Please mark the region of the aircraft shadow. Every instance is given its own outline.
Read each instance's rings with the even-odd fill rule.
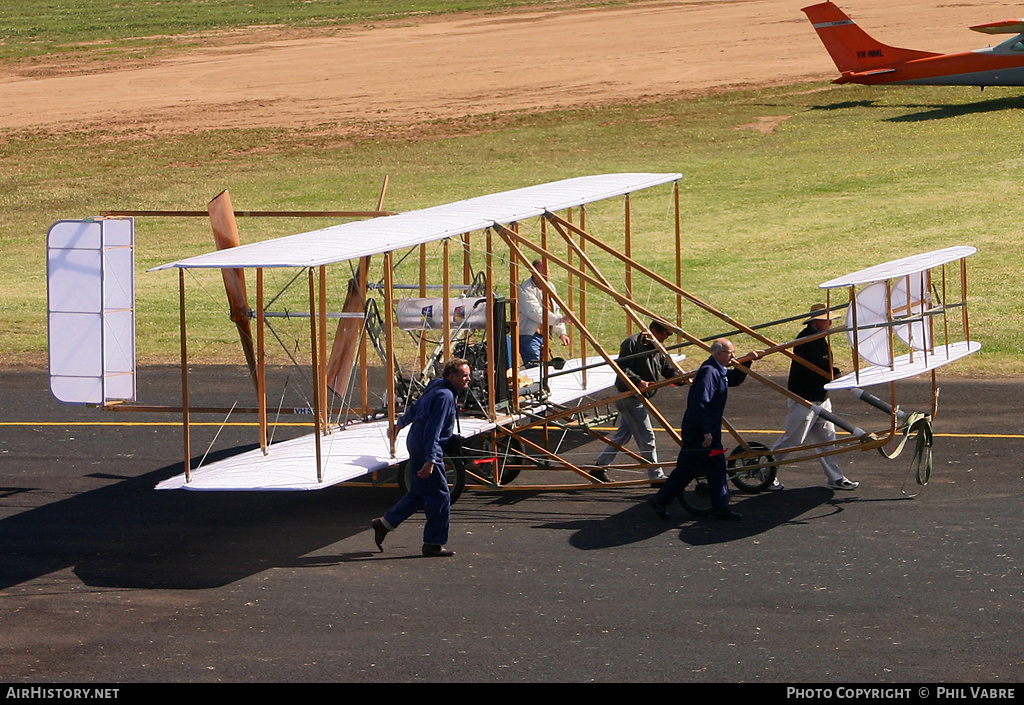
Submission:
[[[925,121],[952,118],[967,115],[1015,109],[1017,110],[1024,109],[1024,96],[1013,96],[963,104],[906,106],[910,108],[927,108],[922,111],[885,119],[886,122],[921,122]]]
[[[877,100],[867,100],[845,101],[830,104],[813,106],[811,110],[821,111],[844,110],[844,109],[870,107],[880,107]]]
[[[230,492],[154,491],[155,483],[182,472],[181,463],[20,513],[0,521],[0,590],[70,567],[84,584],[95,587],[129,588],[200,589],[223,586],[271,567],[302,565],[305,555],[368,529],[369,521],[395,501],[392,493],[382,489],[349,487],[327,488],[313,492]],[[243,446],[209,455],[208,461],[250,449]]]
[[[585,520],[558,527],[577,529],[570,539],[571,545],[582,550],[597,550],[621,546],[646,540],[670,531],[678,530],[681,541],[691,545],[705,545],[732,541],[760,534],[782,525],[796,523],[800,524],[843,511],[841,503],[834,500],[834,492],[822,486],[750,495],[733,493],[733,507],[745,516],[743,520],[734,522],[693,516],[678,504],[671,505],[672,521],[658,519],[646,502],[646,495],[640,502],[613,516],[598,520]]]
[[[918,111],[893,117],[886,118],[882,121],[895,123],[906,122],[917,122],[953,118],[967,115],[1009,110],[1017,110],[1024,109],[1024,96],[1011,96],[961,104],[908,104],[902,107]],[[811,110],[820,111],[832,111],[856,108],[886,108],[897,107],[883,104],[876,100],[860,100],[844,101],[823,105],[812,106]]]

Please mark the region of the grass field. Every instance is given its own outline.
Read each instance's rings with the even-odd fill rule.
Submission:
[[[798,313],[820,298],[819,282],[885,260],[956,244],[975,245],[980,252],[968,261],[973,336],[984,344],[983,352],[954,365],[958,374],[1017,374],[1024,371],[1024,344],[1018,331],[1023,307],[1018,292],[1023,266],[1018,241],[1022,210],[1016,169],[1024,160],[1015,150],[1024,100],[1011,90],[837,87],[825,84],[729,93],[691,100],[531,115],[511,113],[430,125],[396,138],[364,130],[360,138],[340,137],[336,125],[306,131],[264,130],[221,131],[156,139],[141,132],[50,134],[39,130],[0,134],[0,207],[5,329],[0,358],[5,364],[44,362],[46,344],[44,235],[54,220],[90,216],[107,209],[203,209],[210,198],[227,187],[239,209],[328,209],[373,207],[384,176],[391,178],[386,207],[404,210],[575,175],[621,171],[682,172],[683,233],[686,245],[684,287],[737,318],[754,323]],[[146,273],[148,267],[212,248],[207,221],[151,218],[138,221],[137,267],[140,359],[148,362],[176,359],[176,277],[167,273]],[[668,274],[672,253],[668,194],[662,191],[639,200],[636,226],[651,260]],[[243,238],[248,241],[311,229],[325,223],[243,220]],[[196,333],[233,351],[233,332],[224,317]],[[621,336],[621,329],[610,323],[600,329],[610,345]],[[716,333],[715,323],[692,322],[698,334]]]

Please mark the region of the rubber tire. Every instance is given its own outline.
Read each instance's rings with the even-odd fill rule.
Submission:
[[[710,515],[712,511],[711,499],[707,483],[706,478],[700,477],[691,482],[679,495],[680,502],[684,508],[692,514],[702,517]]]
[[[445,456],[446,475],[448,479],[450,498],[450,502],[453,506],[466,488],[466,469],[468,462],[463,456]],[[411,485],[411,471],[408,460],[399,468],[397,480],[400,491],[404,494],[408,492]]]
[[[497,442],[501,448],[497,453],[500,465],[502,457],[506,455],[515,455],[516,462],[521,464],[524,459],[522,452],[522,444],[516,439],[504,436]],[[469,443],[472,453],[467,463],[472,462],[473,458],[485,456],[491,452],[491,434],[483,434],[471,439]],[[500,473],[499,485],[509,485],[520,475],[521,467],[503,467]],[[488,468],[487,477],[491,477],[493,473]]]
[[[777,468],[774,464],[756,471],[745,471],[742,467],[759,465],[763,462],[775,463],[775,459],[766,445],[756,442],[750,442],[749,445],[752,450],[761,451],[756,457],[739,459],[730,457],[727,464],[727,470],[731,482],[743,492],[753,494],[765,491],[774,483],[777,475]],[[747,451],[741,446],[737,446],[729,456],[734,456]],[[757,476],[765,470],[764,478]]]

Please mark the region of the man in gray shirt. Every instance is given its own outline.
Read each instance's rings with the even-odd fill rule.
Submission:
[[[648,400],[655,395],[656,390],[650,387],[661,378],[670,379],[680,374],[675,366],[654,342],[663,343],[671,334],[671,330],[664,324],[654,319],[649,325],[650,335],[645,332],[635,334],[622,341],[617,362],[624,373]],[[651,466],[648,472],[650,480],[665,479],[665,473],[656,465],[658,461],[655,436],[648,409],[643,400],[634,396],[615,401],[619,426],[596,461],[597,468],[589,474],[603,482],[609,481],[605,468],[613,462],[619,448],[634,438],[640,454]],[[631,388],[620,376],[615,383],[617,391],[624,392]]]

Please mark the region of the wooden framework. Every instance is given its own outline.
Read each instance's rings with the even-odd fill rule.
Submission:
[[[722,311],[683,288],[679,187],[677,178],[671,180],[672,221],[667,230],[673,239],[674,272],[667,276],[633,254],[635,231],[635,197],[622,193],[622,241],[592,232],[587,203],[557,211],[544,209],[529,221],[492,222],[481,231],[463,232],[439,239],[440,256],[433,256],[425,242],[358,258],[354,276],[343,278],[345,295],[340,314],[331,313],[328,264],[306,267],[309,367],[312,384],[313,453],[308,462],[317,486],[326,486],[324,438],[353,431],[330,420],[342,407],[332,407],[331,396],[358,380],[358,402],[345,407],[368,426],[380,427],[379,410],[383,407],[386,429],[393,429],[401,404],[400,380],[407,385],[399,355],[410,354],[417,370],[430,369],[429,342],[422,333],[410,350],[400,351],[396,319],[397,292],[408,286],[424,299],[433,281],[440,280],[440,308],[447,313],[458,291],[464,291],[474,279],[473,262],[482,260],[486,325],[480,333],[485,351],[485,385],[473,447],[483,462],[468,466],[468,487],[528,490],[602,488],[649,484],[646,462],[629,448],[618,448],[629,460],[612,468],[637,471],[638,479],[602,483],[588,474],[588,466],[561,450],[551,437],[571,429],[609,443],[593,422],[611,402],[632,395],[642,399],[659,428],[678,444],[679,432],[654,401],[645,397],[621,371],[617,355],[590,320],[596,301],[610,302],[626,316],[615,343],[633,330],[646,331],[649,320],[662,319],[684,342],[679,346],[655,345],[675,360],[678,375],[657,385],[687,384],[703,357],[687,369],[678,353],[683,346],[707,352],[715,336],[702,336],[680,325],[687,305],[760,345],[759,355],[780,354],[829,376],[795,355],[791,348],[810,339],[778,340]],[[525,384],[519,383],[528,373],[518,366],[518,281],[531,275],[549,303],[564,312],[573,333],[571,373],[580,389],[561,402],[544,393],[563,373],[544,365]],[[270,411],[266,386],[266,323],[264,266],[256,266],[255,308],[243,318],[256,329],[248,334],[236,319],[250,363],[257,399],[255,407],[244,409],[258,415],[260,453],[273,455],[268,433]],[[905,428],[892,382],[888,404],[872,397],[872,404],[888,415],[884,428],[868,432],[830,414],[828,418],[849,433],[833,443],[784,449],[789,464],[854,450],[883,449]],[[178,486],[190,487],[194,478],[190,437],[191,415],[188,370],[191,362],[187,345],[185,265],[179,271],[184,482]],[[966,285],[962,284],[960,304],[945,304],[946,278],[943,267],[941,303],[888,311],[889,331],[909,320],[927,321],[934,340],[934,320],[939,317],[948,342],[947,309],[962,307],[962,329],[967,333]],[[368,346],[370,301],[376,301],[382,316],[384,404],[372,403],[371,355],[380,348]],[[774,460],[726,421],[725,428],[738,445],[734,457],[749,473],[774,466]],[[229,202],[209,208],[215,232],[235,229]],[[447,324],[440,329],[439,357],[446,360],[464,340]],[[507,374],[495,365],[507,334],[511,355],[507,398],[499,398],[500,377]],[[232,283],[223,269],[233,312],[247,306],[241,272]],[[746,358],[739,359],[751,378],[799,404],[812,405],[744,364]],[[667,293],[667,304],[653,306],[634,296],[639,281]],[[393,476],[375,468],[347,481],[351,484],[389,485]],[[505,481],[521,472],[539,469],[564,473],[553,481]],[[402,450],[394,434],[388,433],[385,465],[399,466]],[[858,328],[858,309],[852,285],[848,325],[820,335],[832,335]],[[301,217],[321,216],[325,213],[258,212],[262,215]],[[383,191],[377,211],[337,212],[352,216],[382,216]],[[496,310],[505,305],[508,327],[499,331]],[[630,390],[619,394],[609,383],[620,375]],[[568,283],[562,295],[550,282],[556,279]],[[539,259],[547,264],[548,278],[532,263]],[[551,360],[552,352],[545,342],[543,360]],[[966,283],[966,270],[961,257],[961,280]],[[328,323],[338,317],[337,330]]]

